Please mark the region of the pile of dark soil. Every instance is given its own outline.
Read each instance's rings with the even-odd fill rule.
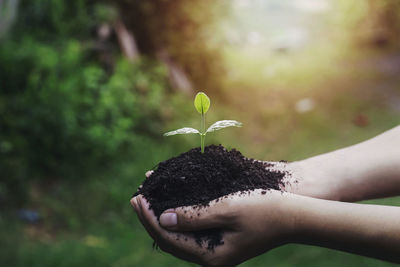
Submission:
[[[285,174],[282,172],[275,172],[265,169],[271,165],[265,162],[260,162],[253,159],[246,158],[238,151],[233,148],[230,152],[222,146],[211,145],[205,148],[204,154],[200,153],[200,148],[193,149],[176,157],[159,163],[158,167],[149,178],[144,181],[141,187],[135,195],[141,194],[150,202],[150,208],[154,211],[155,215],[159,218],[162,212],[168,209],[183,206],[190,206],[194,205],[203,206],[207,206],[210,201],[227,195],[232,193],[241,192],[257,189],[271,189],[280,190],[280,185]],[[222,231],[218,229],[212,229],[193,233],[196,241],[199,245],[206,244],[209,249],[213,249],[215,246],[223,244],[222,235]]]

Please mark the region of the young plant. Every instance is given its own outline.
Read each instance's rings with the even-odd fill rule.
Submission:
[[[188,127],[181,128],[176,130],[165,133],[164,136],[169,136],[179,134],[189,134],[196,133],[200,135],[201,153],[204,153],[205,139],[206,133],[216,131],[221,129],[233,126],[237,127],[241,127],[243,123],[233,120],[226,120],[218,121],[213,124],[205,131],[205,116],[210,106],[210,100],[208,96],[203,92],[199,92],[196,96],[194,101],[194,105],[196,109],[201,115],[201,126],[200,131],[196,129]]]

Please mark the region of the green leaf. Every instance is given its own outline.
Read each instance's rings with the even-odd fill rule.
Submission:
[[[189,134],[196,133],[200,134],[201,133],[197,130],[193,128],[187,127],[183,128],[181,128],[176,130],[165,133],[164,136],[169,136],[179,134]]]
[[[208,110],[210,106],[210,100],[208,96],[204,93],[203,92],[199,92],[196,96],[194,101],[194,105],[196,109],[200,114],[204,115]]]
[[[241,127],[242,125],[243,124],[239,122],[234,120],[221,120],[223,121],[218,121],[213,124],[208,128],[206,132],[211,132],[219,130],[225,128],[234,126],[235,127]]]

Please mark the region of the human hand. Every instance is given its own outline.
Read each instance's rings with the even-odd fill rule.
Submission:
[[[300,161],[291,162],[281,161],[277,162],[271,161],[259,161],[265,163],[267,171],[278,172],[284,173],[280,187],[281,190],[287,192],[305,196],[329,200],[341,200],[350,201],[349,196],[346,200],[345,194],[349,195],[345,187],[347,185],[344,181],[343,177],[338,175],[338,173],[334,171],[332,165],[340,164],[340,159],[336,159],[335,155],[331,155],[328,161],[323,158],[316,157],[307,159]],[[153,171],[148,171],[145,176],[149,177]],[[353,189],[353,191],[353,197],[355,194]]]
[[[326,247],[393,262],[400,263],[400,225],[396,222],[400,220],[399,207],[361,204],[324,200],[271,190],[263,194],[261,190],[255,190],[244,194],[234,194],[222,199],[211,201],[209,206],[205,208],[191,207],[183,207],[165,211],[160,218],[160,224],[144,198],[140,195],[131,200],[139,218],[142,223],[161,249],[179,258],[206,266],[233,266],[278,246],[288,243],[299,243]],[[217,246],[211,251],[207,247],[198,245],[189,231],[197,231],[203,229],[222,229],[224,245]]]
[[[216,206],[214,202],[211,203],[211,211],[215,209],[221,218],[222,225],[207,224],[201,225],[194,223],[188,226],[188,223],[182,225],[182,223],[189,222],[200,219],[193,215],[197,210],[189,207],[184,209],[187,215],[178,221],[180,209],[176,209],[177,213],[177,221],[182,222],[176,226],[168,227],[163,220],[165,216],[161,216],[161,224],[165,229],[161,228],[159,223],[152,211],[148,210],[148,203],[140,196],[132,200],[132,204],[136,209],[138,217],[149,233],[160,247],[162,249],[176,256],[187,260],[206,264],[207,262],[218,263],[213,257],[225,258],[235,262],[241,262],[253,257],[290,240],[290,235],[284,234],[280,234],[279,227],[282,226],[282,215],[275,217],[268,216],[268,220],[265,220],[263,213],[258,211],[257,205],[252,205],[247,208],[243,206],[249,204],[251,198],[254,200],[258,191],[258,201],[254,201],[253,204],[258,202],[258,206],[265,210],[269,208],[273,210],[270,214],[275,214],[274,203],[269,196],[278,194],[281,197],[286,194],[276,191],[264,191],[269,193],[260,195],[260,190],[256,190],[249,196],[231,196],[229,201],[231,208],[227,209],[222,202]],[[280,189],[291,192],[295,191],[301,194],[314,196],[319,193],[320,197],[327,193],[322,191],[329,188],[328,184],[322,183],[316,179],[316,175],[306,177],[306,180],[302,175],[307,172],[311,174],[313,169],[306,169],[314,166],[303,164],[308,162],[304,161],[291,163],[283,162],[268,162],[267,166],[267,170],[272,171],[285,172],[284,183]],[[197,231],[208,228],[218,228],[224,230],[224,242],[227,235],[236,236],[241,242],[232,239],[231,242],[236,246],[220,246],[215,248],[216,253],[214,254],[194,242],[193,236],[189,234],[181,233],[187,231]],[[235,205],[239,211],[234,212],[238,219],[232,221],[229,215]],[[274,229],[268,236],[260,235],[265,229]],[[204,208],[200,214],[209,212],[210,208]],[[154,171],[148,171],[145,176],[149,178]],[[275,229],[271,224],[274,223],[272,219],[276,219],[274,224],[279,228]],[[254,230],[253,237],[246,229]],[[172,210],[168,210],[165,215],[171,215]],[[139,204],[143,202],[146,207],[143,212],[142,204]],[[241,205],[232,204],[237,200]],[[240,232],[235,230],[234,226],[240,229]],[[226,212],[219,214],[219,210]],[[316,181],[314,186],[312,180]],[[233,259],[231,255],[236,255]],[[256,241],[258,237],[260,242]],[[178,234],[175,232],[182,232]]]
[[[284,193],[274,190],[262,190],[258,189],[250,192],[233,194],[210,202],[209,206],[201,208],[195,207],[183,207],[165,211],[160,217],[160,224],[149,207],[149,203],[140,195],[131,200],[140,221],[161,249],[179,258],[206,266],[234,266],[244,261],[290,241],[293,234],[294,217],[290,215],[292,194]],[[224,245],[215,246],[214,250],[209,250],[205,245],[201,246],[196,243],[189,231],[198,231],[206,229],[222,229]]]
[[[306,160],[291,162],[272,162],[270,167],[268,169],[272,171],[279,171],[287,173],[283,178],[283,182],[280,190],[300,195],[329,200],[339,200],[348,201],[352,200],[351,197],[356,195],[353,189],[352,193],[346,191],[345,185],[348,185],[344,182],[343,175],[339,177],[339,174],[333,170],[332,165],[340,163],[337,162],[332,162],[335,155],[332,155],[329,163],[322,160],[316,160],[316,158],[304,159]]]
[[[288,180],[283,190],[297,194],[328,200],[336,200],[349,202],[386,197],[395,196],[400,195],[400,150],[398,149],[400,142],[400,125],[384,133],[373,138],[358,144],[295,162],[289,163],[284,166],[293,175]]]
[[[256,199],[260,199],[259,189],[246,195],[233,195],[219,201],[211,201],[210,206],[199,211],[189,207],[165,211],[165,213],[176,213],[177,226],[168,226],[162,217],[161,222],[166,229],[161,228],[157,219],[148,207],[148,203],[140,196],[131,200],[139,218],[150,234],[162,249],[180,258],[209,266],[232,266],[274,247],[291,241],[313,245],[318,245],[391,261],[400,262],[398,244],[400,242],[398,224],[393,224],[392,221],[398,221],[399,214],[397,208],[381,206],[338,202],[327,200],[355,201],[399,194],[399,150],[392,144],[400,141],[400,126],[390,131],[366,142],[350,147],[297,162],[288,163],[282,162],[272,163],[266,168],[285,172],[282,188],[286,193],[270,190],[264,195],[269,197],[262,206]],[[206,228],[218,228],[224,230],[224,245],[216,247],[213,252],[197,245],[189,233],[173,231],[199,230]],[[184,210],[199,215],[187,220]],[[278,193],[283,198],[278,202]],[[308,198],[299,195],[315,197]],[[262,230],[260,225],[265,225]],[[148,171],[147,176],[152,175]]]

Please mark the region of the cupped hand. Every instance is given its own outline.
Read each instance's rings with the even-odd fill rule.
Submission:
[[[273,190],[263,190],[259,189],[243,194],[234,194],[227,197],[212,201],[209,206],[199,209],[195,207],[183,207],[165,211],[160,217],[160,223],[149,208],[149,203],[140,195],[132,199],[131,202],[135,209],[138,217],[150,235],[161,249],[179,258],[206,266],[234,266],[246,260],[263,253],[273,248],[291,241],[292,236],[294,236],[294,224],[295,220],[292,202],[297,197],[293,193],[309,196],[331,199],[337,198],[329,188],[329,181],[321,181],[315,178],[321,176],[315,173],[315,168],[306,161],[288,163],[284,162],[268,162],[267,171],[279,171],[285,173],[281,188],[284,192]],[[223,239],[224,244],[216,247],[212,250],[208,250],[206,245],[199,246],[189,232],[217,228],[224,232]],[[147,171],[146,178],[150,177],[153,171]]]
[[[290,241],[293,234],[294,218],[291,214],[291,200],[294,195],[274,190],[258,190],[233,194],[211,201],[207,207],[182,207],[165,211],[160,217],[160,223],[149,208],[149,203],[140,195],[131,200],[140,221],[161,249],[179,258],[206,266],[234,266],[244,261]],[[223,245],[216,246],[213,250],[209,250],[206,245],[200,245],[196,243],[193,237],[189,232],[197,231],[206,229],[219,229],[223,231]]]

